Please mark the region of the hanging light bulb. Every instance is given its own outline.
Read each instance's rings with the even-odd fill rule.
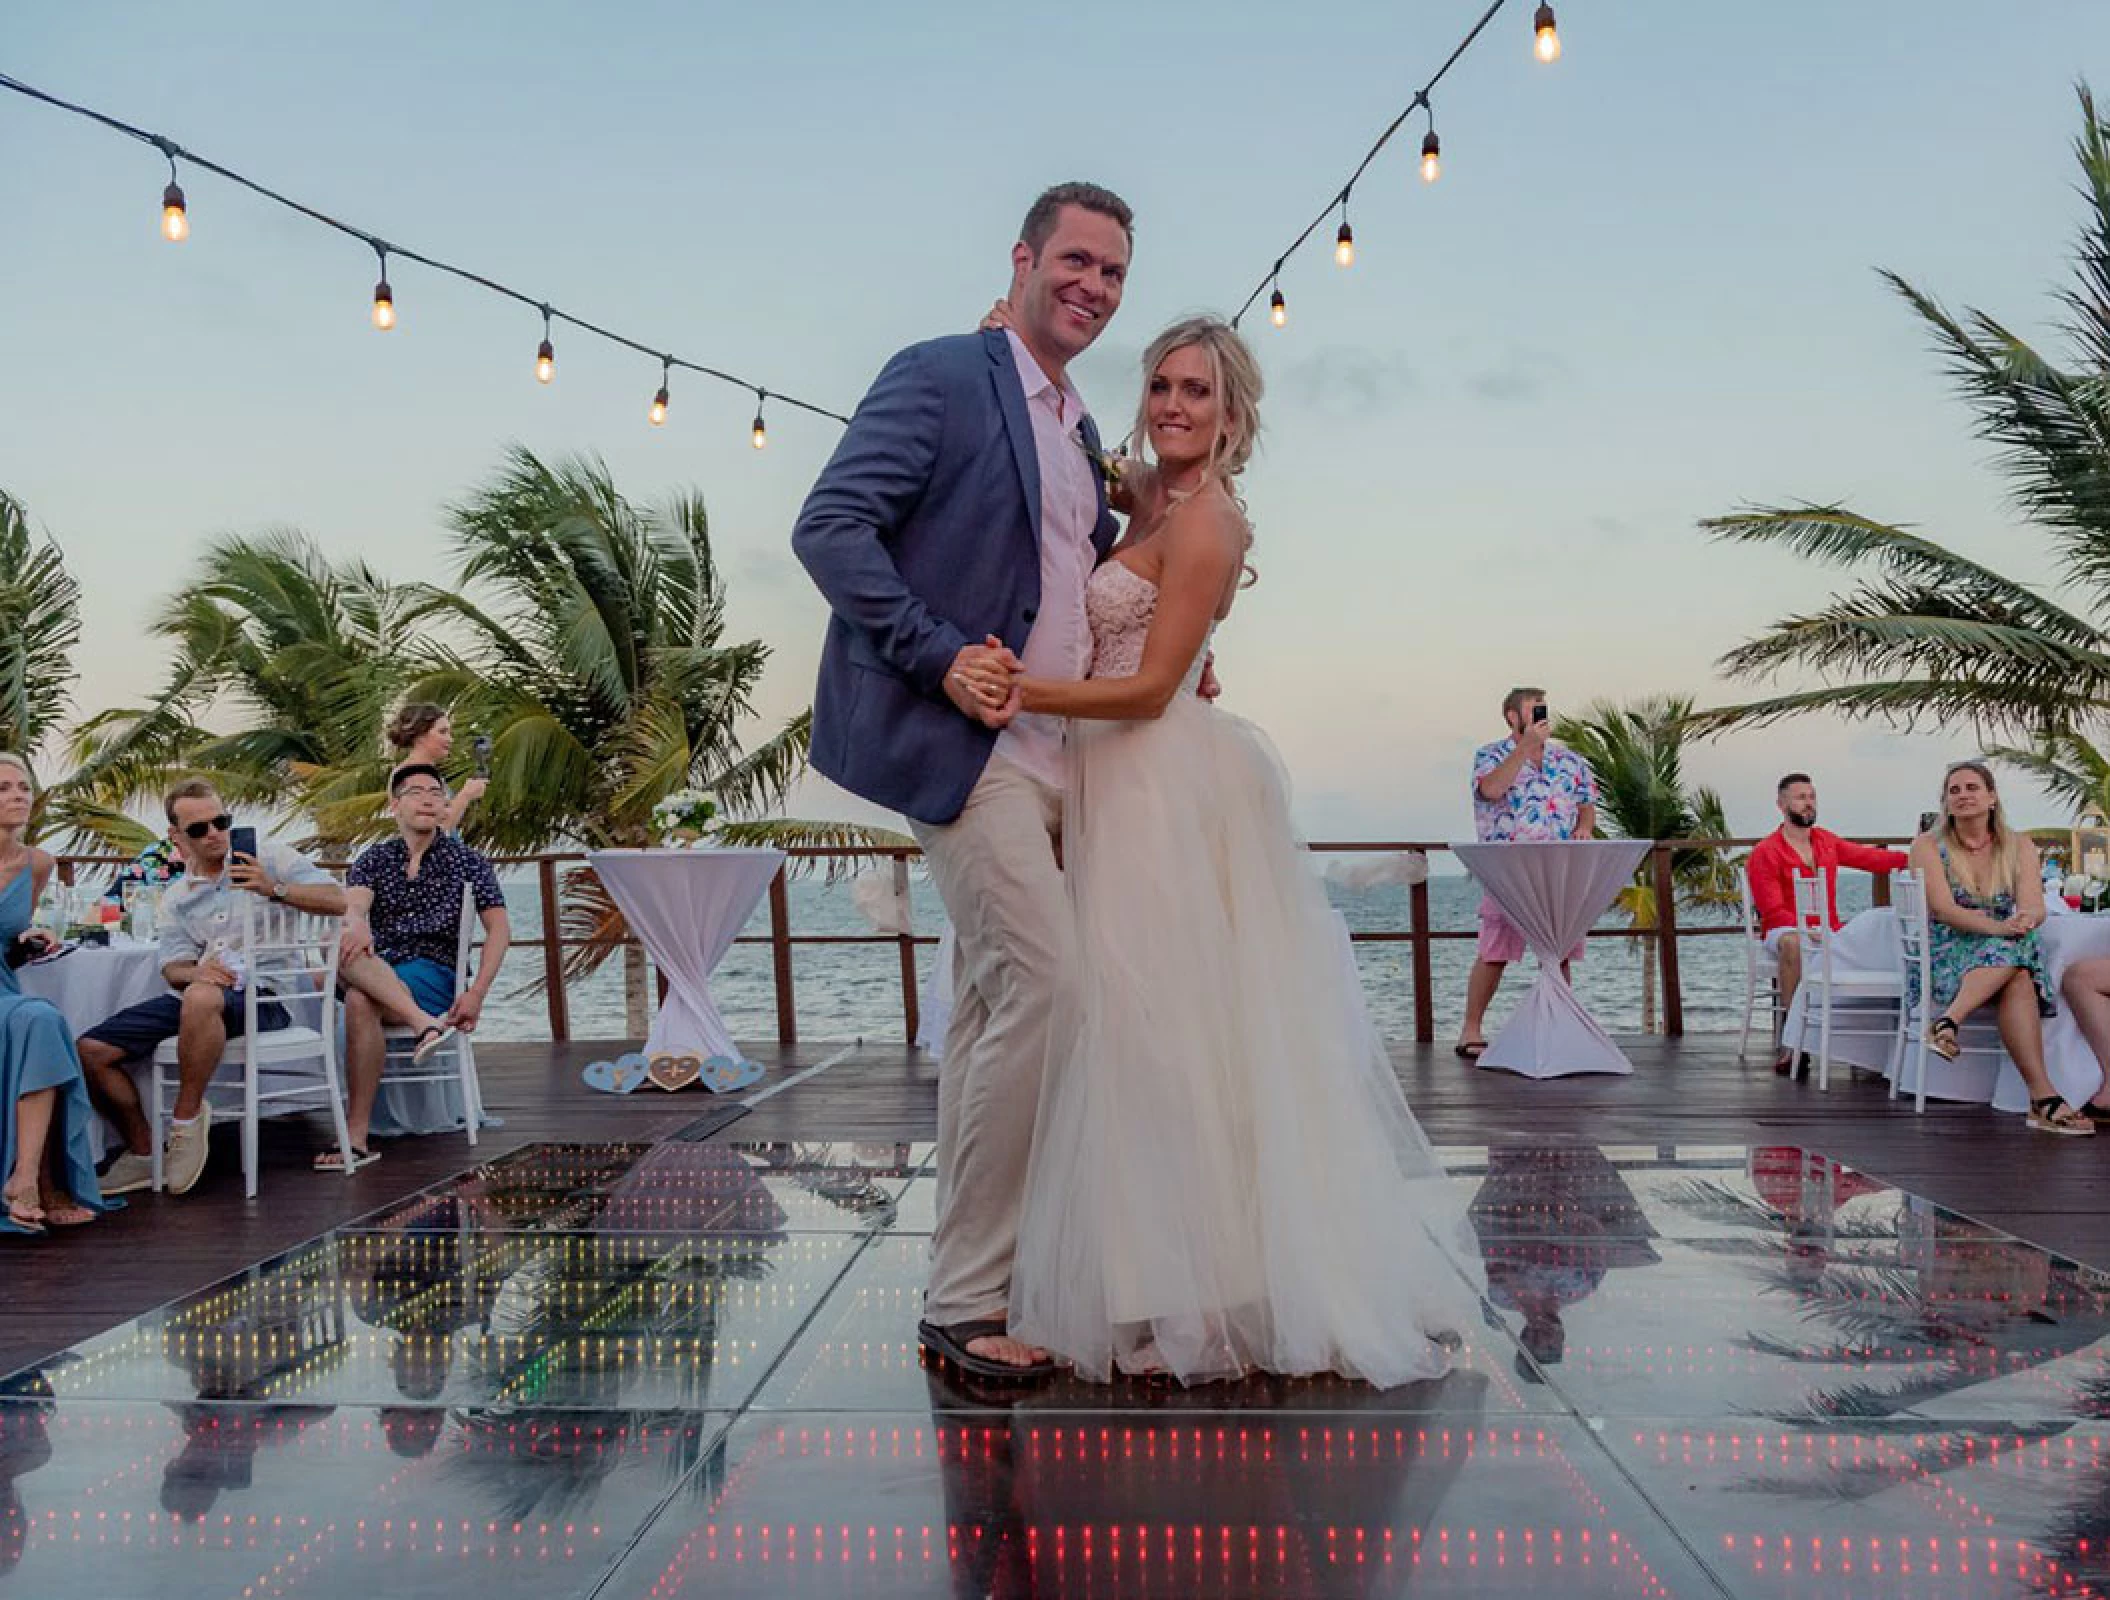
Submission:
[[[189,235],[186,204],[183,190],[173,179],[166,187],[162,199],[162,233],[169,242],[183,242]]]
[[[668,379],[671,366],[671,358],[663,358],[662,382],[655,395],[648,413],[648,419],[653,426],[662,426],[666,418],[669,401]]]
[[[546,385],[552,381],[554,366],[554,348],[550,336],[551,312],[545,305],[542,309],[544,321],[544,335],[538,348],[535,369],[537,380]]]
[[[386,247],[376,246],[377,254],[380,264],[380,276],[374,290],[371,313],[371,320],[376,329],[384,331],[392,329],[396,324],[396,313],[391,290],[386,273]]]
[[[1422,140],[1420,172],[1423,182],[1433,184],[1441,177],[1440,140],[1432,127]]]
[[[1554,10],[1551,4],[1541,3],[1537,8],[1534,18],[1535,46],[1535,55],[1540,62],[1551,63],[1559,59],[1563,50],[1557,28]]]
[[[1273,291],[1270,302],[1270,320],[1275,327],[1281,328],[1286,326],[1287,319],[1286,300],[1278,285]]]
[[[767,439],[766,426],[763,414],[763,407],[767,397],[766,390],[757,390],[757,410],[752,424],[751,439],[753,448],[759,451],[767,448]]]
[[[1356,255],[1352,230],[1344,215],[1338,231],[1334,257],[1336,264],[1343,268],[1353,267]]]

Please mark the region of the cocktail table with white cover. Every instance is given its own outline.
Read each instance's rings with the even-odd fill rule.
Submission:
[[[1632,1073],[1630,1061],[1582,1005],[1558,969],[1631,878],[1650,848],[1648,841],[1590,840],[1559,842],[1490,842],[1453,844],[1454,853],[1522,933],[1539,966],[1539,976],[1478,1062],[1536,1078],[1588,1073]]]
[[[2027,1091],[2019,1072],[2002,1051],[1997,1061],[1974,1050],[1952,1063],[1929,1051],[1927,1092],[1930,1099],[1990,1103],[1997,1109],[2017,1113],[2027,1110]],[[2055,1090],[2077,1107],[2096,1095],[2102,1081],[2102,1070],[2062,1000],[2057,1014],[2043,1024],[2047,1071]],[[2110,955],[2110,916],[2049,915],[2038,935],[2054,996],[2066,968],[2079,959]],[[1896,910],[1878,906],[1857,914],[1833,938],[1834,960],[1858,968],[1896,970],[1900,958]],[[1877,1073],[1888,1072],[1890,1043],[1871,1034],[1835,1035],[1832,1053],[1835,1064],[1843,1062]],[[1811,986],[1803,984],[1786,1013],[1781,1037],[1783,1049],[1798,1038],[1804,1002]],[[1970,1042],[1996,1039],[1989,1008],[1976,1014],[1966,1025]],[[1876,1002],[1890,1017],[1896,1014],[1896,1002]]]
[[[733,1040],[710,996],[708,979],[761,900],[785,860],[784,852],[763,848],[658,848],[595,851],[587,859],[668,982],[668,990],[644,1047],[648,1055],[661,1053],[738,1056]]]

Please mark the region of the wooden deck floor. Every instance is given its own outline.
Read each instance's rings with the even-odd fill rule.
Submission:
[[[1467,1067],[1442,1047],[1398,1046],[1394,1060],[1410,1102],[1438,1146],[1538,1139],[1625,1145],[1805,1146],[2087,1263],[2110,1267],[2110,1139],[2060,1140],[2027,1132],[2019,1119],[1979,1107],[1934,1106],[1921,1118],[1871,1080],[1836,1082],[1830,1094],[1776,1078],[1762,1061],[1740,1063],[1723,1039],[1623,1040],[1638,1066],[1633,1077],[1533,1081]],[[267,1123],[263,1137],[264,1180],[258,1201],[243,1199],[232,1126],[215,1130],[213,1164],[197,1189],[182,1199],[147,1194],[90,1227],[44,1240],[0,1240],[0,1373],[4,1373],[376,1209],[479,1161],[537,1142],[649,1139],[669,1135],[717,1104],[701,1093],[604,1096],[580,1088],[577,1067],[618,1047],[576,1042],[567,1045],[489,1044],[480,1052],[488,1106],[504,1125],[486,1130],[474,1153],[459,1135],[389,1142],[383,1161],[346,1181],[305,1170],[322,1137],[321,1123]],[[772,1070],[761,1091],[831,1059],[828,1068],[761,1101],[721,1138],[927,1140],[935,1136],[936,1065],[902,1046],[807,1044],[788,1051],[755,1047]]]

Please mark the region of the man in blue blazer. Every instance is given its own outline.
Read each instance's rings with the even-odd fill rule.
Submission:
[[[1053,1371],[1045,1355],[1007,1336],[1010,1272],[1050,1024],[1073,983],[1070,922],[1058,865],[1066,769],[1060,720],[1019,716],[996,728],[1011,671],[1081,679],[1091,664],[1084,586],[1117,532],[1097,465],[1101,440],[1066,372],[1119,307],[1132,248],[1132,215],[1124,201],[1094,184],[1053,187],[1032,204],[1012,252],[1009,329],[931,340],[899,352],[877,378],[797,518],[792,547],[832,607],[814,703],[811,761],[820,772],[866,799],[907,814],[956,931],[955,1004],[940,1077],[937,1226],[920,1340],[939,1357],[982,1378],[1034,1378]]]

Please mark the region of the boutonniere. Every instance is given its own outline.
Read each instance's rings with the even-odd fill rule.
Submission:
[[[1087,441],[1081,421],[1072,434],[1073,441],[1085,455],[1109,492],[1117,488],[1128,460],[1124,449],[1094,451]]]

